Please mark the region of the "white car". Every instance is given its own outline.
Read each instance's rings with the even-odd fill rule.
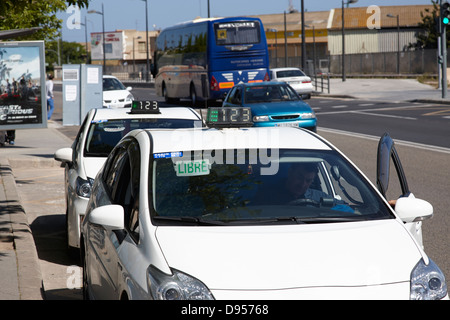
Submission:
[[[162,108],[156,113],[130,113],[130,108],[114,109],[93,109],[87,114],[71,147],[57,150],[54,155],[55,159],[62,162],[65,167],[65,190],[67,233],[68,246],[70,251],[77,252],[80,245],[80,223],[85,213],[88,200],[91,193],[91,189],[95,176],[105,161],[109,153],[121,138],[131,130],[138,128],[158,128],[169,129],[202,126],[201,116],[191,108],[175,107],[173,108]]]
[[[313,91],[313,86],[310,77],[306,76],[304,72],[297,68],[274,68],[270,70],[271,74],[271,80],[283,81],[289,84],[301,97],[305,99],[309,99]]]
[[[85,297],[99,299],[234,299],[256,300],[289,299],[441,299],[448,298],[444,275],[422,248],[422,237],[417,222],[430,217],[434,211],[429,203],[410,194],[397,200],[395,211],[371,182],[342,153],[321,137],[304,128],[267,128],[181,129],[170,132],[158,130],[136,130],[128,134],[113,150],[96,178],[82,227],[83,288]],[[308,197],[286,202],[289,176],[299,178],[296,188],[300,188],[302,179],[309,183],[309,191],[303,194]],[[382,137],[381,159],[391,154],[390,137]],[[293,174],[291,170],[313,166],[316,171],[313,180],[309,173]],[[210,112],[217,123],[230,115]],[[231,112],[231,121],[240,121],[246,116]]]
[[[132,87],[125,87],[120,80],[113,76],[107,75],[103,75],[103,108],[129,108],[134,98],[131,92]]]

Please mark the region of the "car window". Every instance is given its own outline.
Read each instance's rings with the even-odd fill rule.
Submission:
[[[198,126],[198,120],[182,119],[174,119],[148,118],[146,119],[125,119],[107,120],[93,121],[90,125],[89,131],[86,138],[86,142],[84,152],[84,157],[106,157],[122,138],[129,132],[135,129],[157,128],[161,129],[182,128],[192,128]]]
[[[277,78],[297,77],[301,77],[306,76],[301,70],[284,70],[282,71],[278,71],[276,72],[277,76]]]
[[[235,88],[232,88],[226,99],[226,102],[230,103],[234,103],[231,101],[233,101],[236,90],[237,87],[233,87]]]
[[[240,105],[241,104],[242,94],[242,89],[241,87],[237,87],[235,91],[235,93],[232,100],[232,103],[236,105]]]
[[[103,91],[122,90],[126,90],[126,88],[118,79],[112,78],[103,78]]]
[[[232,159],[226,155],[228,150],[213,151],[207,150],[194,154],[183,152],[184,157],[174,158],[158,158],[153,160],[152,194],[153,216],[159,216],[158,221],[170,216],[172,223],[177,220],[173,217],[189,217],[209,221],[232,223],[267,223],[268,218],[271,221],[290,221],[298,219],[313,222],[355,221],[392,218],[391,214],[382,199],[355,169],[334,151],[279,150],[278,157],[269,162],[263,156],[257,157],[259,150],[239,150]],[[308,181],[306,189],[301,191],[303,181]]]
[[[250,86],[245,88],[245,103],[257,103],[286,101],[295,100],[299,100],[298,95],[289,86],[285,85],[267,85],[265,86]]]

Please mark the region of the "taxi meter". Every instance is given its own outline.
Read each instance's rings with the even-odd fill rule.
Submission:
[[[230,107],[210,107],[208,109],[206,122],[208,126],[213,127],[238,127],[253,126],[251,108],[247,107],[236,107],[238,108]]]

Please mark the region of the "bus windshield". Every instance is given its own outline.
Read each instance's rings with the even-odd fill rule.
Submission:
[[[256,21],[237,21],[235,22],[214,23],[214,27],[217,45],[242,45],[255,44],[259,43],[261,39],[260,32],[260,24]]]

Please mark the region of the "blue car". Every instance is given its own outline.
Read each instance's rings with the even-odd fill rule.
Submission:
[[[250,107],[252,113],[254,125],[259,127],[280,126],[302,127],[316,132],[317,122],[316,115],[310,106],[302,100],[291,86],[284,82],[271,82],[247,83],[243,83],[236,85],[230,90],[221,107]]]

